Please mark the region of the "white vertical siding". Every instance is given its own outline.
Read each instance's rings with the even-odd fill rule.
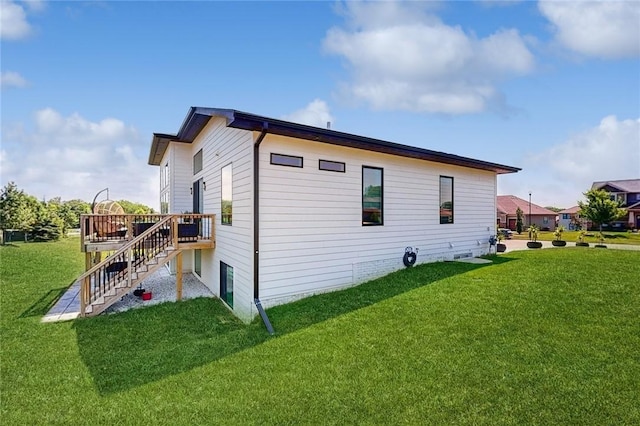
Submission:
[[[192,154],[191,145],[182,143],[172,142],[170,146],[172,154],[172,161],[170,165],[171,183],[171,192],[170,197],[171,199],[169,212],[174,214],[192,210],[193,203],[192,202],[191,187],[193,178],[192,169]]]
[[[356,284],[403,267],[402,260],[407,245],[419,249],[417,263],[451,259],[458,256],[487,254],[489,235],[495,234],[496,216],[496,178],[495,173],[282,137],[267,135],[260,148],[260,292],[263,303],[269,306],[311,294]],[[362,169],[363,165],[384,168],[384,226],[361,226]],[[454,224],[439,224],[439,175],[454,176]],[[304,157],[304,168],[284,167],[270,164],[271,152]],[[346,174],[318,170],[318,159],[346,162]]]
[[[204,213],[216,213],[216,250],[202,250],[202,280],[214,294],[219,295],[220,260],[234,268],[234,313],[239,317],[246,320],[252,318],[253,288],[253,137],[251,132],[226,127],[226,121],[221,118],[212,118],[191,145],[184,144],[189,148],[189,158],[187,162],[191,171],[193,155],[203,149],[203,170],[194,176],[190,174],[189,185],[201,177],[206,185],[204,192]],[[221,168],[232,163],[233,181],[233,214],[232,225],[221,225]]]

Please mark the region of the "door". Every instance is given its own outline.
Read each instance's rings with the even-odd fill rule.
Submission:
[[[193,213],[202,213],[204,209],[203,206],[203,178],[193,182],[192,194],[193,198],[192,202],[193,206]],[[202,278],[202,251],[199,249],[195,249],[193,258],[194,262],[193,269],[194,273],[198,275],[198,277]],[[202,235],[202,221],[196,218],[195,222],[197,225],[199,230],[198,235]]]
[[[509,219],[508,224],[508,228],[513,231],[516,230],[516,225],[517,219]]]
[[[192,195],[192,200],[193,198],[192,205],[192,213],[203,213],[203,179],[201,178],[193,182]]]

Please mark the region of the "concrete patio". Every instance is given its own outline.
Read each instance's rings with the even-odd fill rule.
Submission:
[[[152,294],[151,300],[144,301],[130,292],[104,312],[108,313],[114,313],[136,308],[149,306],[166,302],[176,302],[176,291],[175,276],[171,275],[166,268],[161,268],[143,282],[141,287]],[[73,320],[80,315],[80,282],[75,282],[40,321],[45,322],[53,322]],[[182,300],[200,297],[215,297],[211,291],[205,286],[192,274],[183,274]]]

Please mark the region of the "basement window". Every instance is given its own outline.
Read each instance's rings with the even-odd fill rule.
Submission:
[[[233,267],[230,266],[223,262],[220,262],[220,298],[228,305],[233,309],[233,277],[234,279]]]
[[[303,167],[303,157],[293,156],[281,154],[271,153],[271,158],[270,162],[272,165],[276,165],[292,167],[301,168]]]

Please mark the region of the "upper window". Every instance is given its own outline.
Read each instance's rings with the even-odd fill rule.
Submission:
[[[285,166],[301,168],[303,167],[303,157],[293,156],[288,155],[271,153],[271,164]]]
[[[233,198],[232,177],[232,164],[229,164],[221,169],[221,224],[232,225],[232,202]]]
[[[445,224],[454,223],[454,190],[453,177],[440,176],[440,202],[439,206],[440,216],[440,223]]]
[[[201,171],[203,168],[203,153],[201,148],[194,156],[193,159],[193,173],[194,175]]]
[[[362,225],[383,225],[383,169],[371,167],[363,166],[362,171]]]
[[[319,169],[327,171],[340,172],[344,173],[346,171],[346,167],[345,163],[325,160],[319,160]]]
[[[169,164],[168,162],[162,167],[161,168],[161,188],[166,188],[169,184]]]

